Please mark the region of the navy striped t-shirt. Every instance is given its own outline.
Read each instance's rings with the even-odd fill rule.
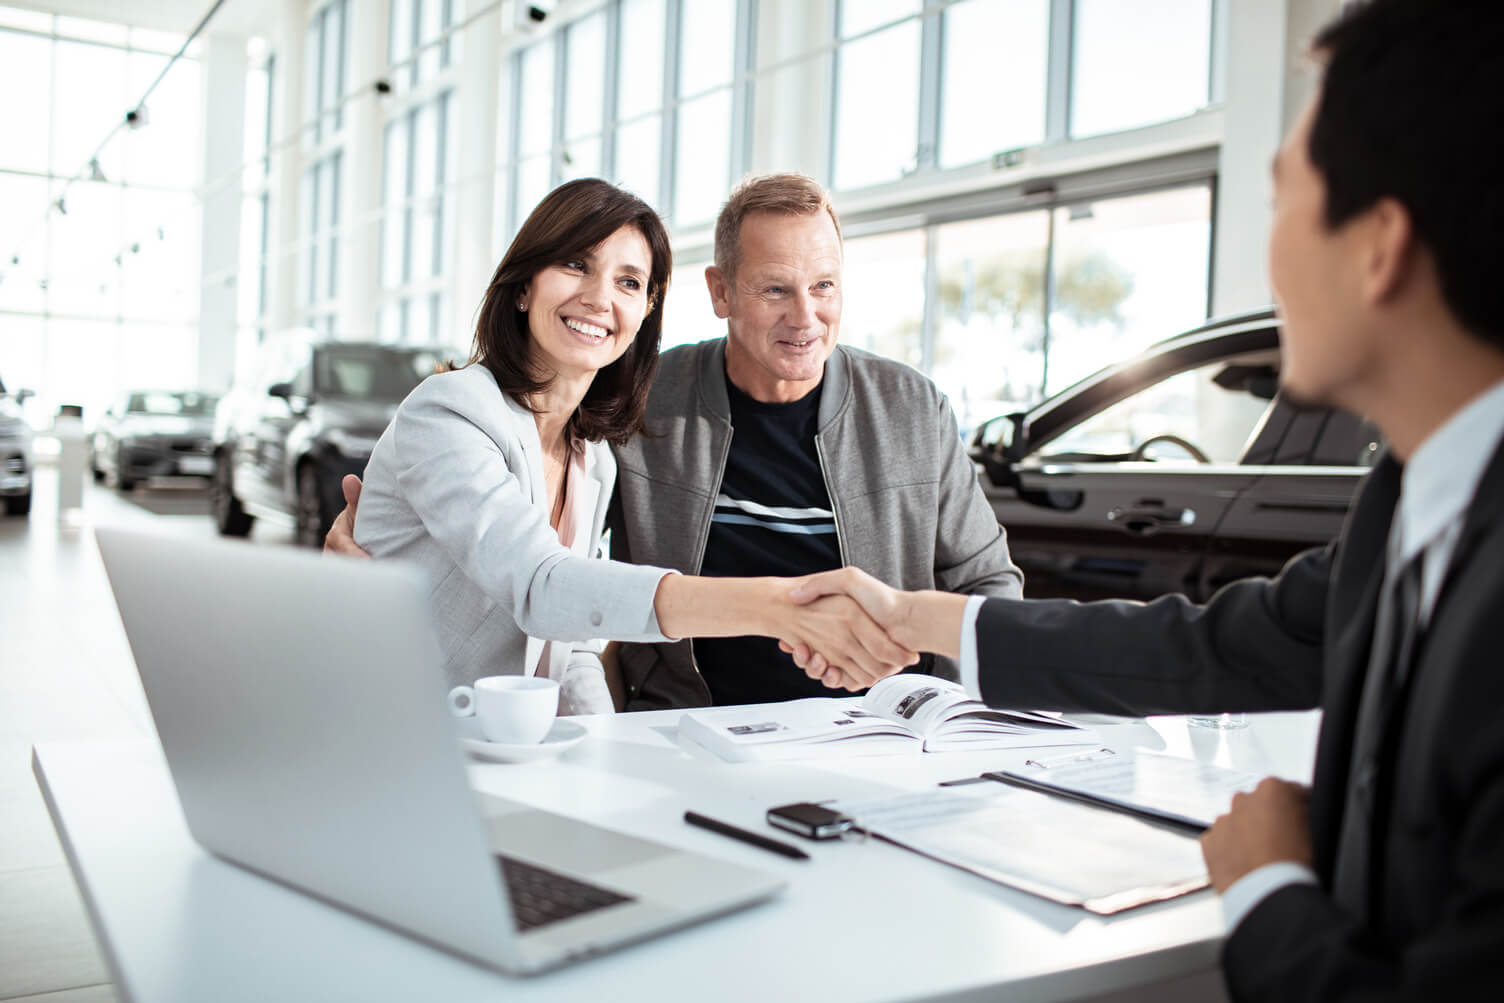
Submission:
[[[703,576],[799,576],[842,566],[835,521],[815,446],[821,387],[792,403],[762,403],[741,392],[727,380],[733,431],[731,444],[701,567]],[[808,696],[850,696],[846,690],[832,690],[807,677],[777,645],[777,640],[755,637],[697,639],[694,643],[695,658],[717,705],[776,701]]]

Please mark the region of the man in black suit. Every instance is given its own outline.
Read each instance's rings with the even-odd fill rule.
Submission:
[[[1176,594],[1148,603],[1008,600],[894,592],[847,569],[817,579],[804,593],[851,592],[907,647],[961,656],[963,682],[991,704],[1137,714],[1323,708],[1323,723],[1311,789],[1270,778],[1244,796],[1202,838],[1204,853],[1228,920],[1222,967],[1236,1000],[1442,1000],[1504,995],[1504,335],[1504,296],[1498,288],[1504,223],[1504,5],[1492,0],[1376,0],[1351,4],[1314,42],[1324,70],[1321,91],[1288,136],[1275,161],[1275,217],[1270,244],[1271,278],[1283,317],[1283,373],[1287,394],[1369,416],[1391,446],[1364,483],[1339,540],[1294,558],[1276,578],[1233,582],[1201,607]],[[799,662],[831,683],[840,672],[799,651]]]

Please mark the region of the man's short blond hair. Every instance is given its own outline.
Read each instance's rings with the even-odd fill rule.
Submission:
[[[728,280],[733,278],[740,261],[740,231],[742,223],[749,214],[762,212],[791,216],[809,216],[823,211],[828,214],[840,240],[840,225],[827,191],[813,179],[801,174],[783,173],[746,178],[735,188],[721,210],[716,222],[714,242],[714,263]]]

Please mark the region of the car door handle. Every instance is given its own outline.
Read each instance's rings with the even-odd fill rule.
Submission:
[[[1119,508],[1111,509],[1107,514],[1108,520],[1116,523],[1126,532],[1140,536],[1149,536],[1166,526],[1192,526],[1196,519],[1195,510],[1188,508],[1174,509],[1152,508]]]

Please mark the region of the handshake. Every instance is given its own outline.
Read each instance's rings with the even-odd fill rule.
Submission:
[[[831,688],[862,689],[915,663],[921,651],[959,658],[961,626],[968,597],[937,591],[904,592],[889,586],[857,568],[847,567],[796,579],[796,586],[788,594],[787,626],[777,632],[781,647],[808,676]]]
[[[934,591],[905,592],[890,587],[854,566],[797,578],[708,579],[677,575],[668,587],[675,599],[665,598],[663,584],[655,605],[660,624],[672,636],[735,636],[752,633],[779,639],[780,646],[808,676],[831,688],[864,689],[916,662],[920,651],[958,658],[966,596]],[[355,516],[363,485],[351,474],[341,482],[347,506],[336,518],[326,538],[325,553],[369,558],[354,538]]]

